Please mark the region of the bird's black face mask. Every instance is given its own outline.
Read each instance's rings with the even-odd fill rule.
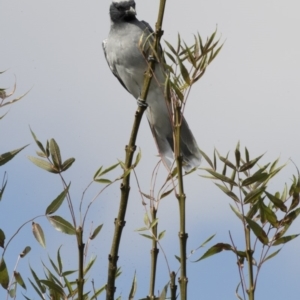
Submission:
[[[115,22],[119,22],[124,20],[127,21],[135,19],[136,14],[135,7],[135,1],[131,0],[129,1],[113,2],[110,7],[110,16],[112,21]]]

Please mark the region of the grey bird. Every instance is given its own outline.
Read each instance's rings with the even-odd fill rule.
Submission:
[[[140,97],[143,88],[144,74],[148,66],[148,58],[150,54],[150,45],[152,41],[153,31],[149,24],[144,21],[139,21],[136,17],[135,0],[114,0],[110,6],[110,12],[111,26],[108,38],[102,42],[103,48],[106,60],[112,72],[126,90],[136,98],[141,106]],[[171,109],[171,105],[165,100],[164,91],[164,86],[166,79],[166,71],[164,68],[162,51],[154,58],[157,60],[154,73],[146,100],[148,106],[146,110],[146,115],[160,155],[165,166],[170,170],[174,161],[173,150],[173,126]],[[192,133],[183,116],[182,121],[180,146],[183,159],[183,167],[187,171],[199,166],[201,161],[201,155],[199,149]]]

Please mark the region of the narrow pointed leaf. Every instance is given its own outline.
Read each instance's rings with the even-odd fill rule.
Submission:
[[[296,235],[285,236],[278,239],[272,244],[272,246],[281,245],[279,244],[284,244],[294,239],[300,235],[298,234],[294,234]]]
[[[93,257],[85,267],[84,270],[84,275],[86,275],[93,265],[96,260],[97,257]]]
[[[43,248],[47,247],[46,246],[45,238],[44,233],[41,227],[38,223],[32,222],[32,228],[33,234],[36,239]]]
[[[30,129],[31,133],[37,145],[44,154],[46,154],[46,152],[42,144],[37,138],[35,134],[32,130],[30,127]]]
[[[41,280],[39,281],[48,287],[48,288],[53,290],[59,294],[59,295],[63,297],[63,299],[66,299],[66,296],[63,290],[59,285],[52,281],[48,280]]]
[[[167,292],[169,283],[165,285],[159,297],[159,300],[163,300],[167,299]]]
[[[142,236],[152,240],[155,239],[151,236],[146,234],[139,234]]]
[[[26,147],[29,145],[27,145],[23,147],[9,152],[4,153],[0,155],[0,166],[4,165],[5,164],[9,161],[21,151]]]
[[[242,182],[242,186],[247,186],[254,183],[258,182],[262,182],[268,179],[269,175],[269,174],[265,172],[266,173],[262,173],[255,175],[254,175],[243,180]]]
[[[100,225],[96,227],[94,231],[90,237],[91,241],[92,240],[98,235],[101,230],[103,226],[103,224]]]
[[[246,195],[244,199],[244,203],[246,204],[250,203],[254,203],[257,200],[258,196],[259,198],[264,191],[265,189],[265,187],[263,187],[253,190]]]
[[[8,271],[6,265],[6,264],[3,258],[1,258],[0,263],[0,282],[1,286],[5,289],[7,289],[9,284],[9,278]]]
[[[224,250],[231,250],[232,252],[232,246],[228,244],[223,243],[219,243],[213,246],[204,253],[200,258],[193,262],[197,262],[204,259],[221,252]]]
[[[249,162],[247,162],[241,166],[239,170],[240,172],[244,172],[252,168],[260,159],[264,154],[254,159]]]
[[[163,231],[159,233],[158,240],[160,240],[164,237],[166,230]]]
[[[57,211],[63,202],[69,190],[70,184],[65,188],[65,190],[60,193],[51,203],[47,208],[45,214],[48,215],[52,214]]]
[[[237,186],[237,184],[231,179],[230,178],[218,173],[215,171],[211,169],[203,168],[205,170],[209,173],[215,177],[215,178],[228,183],[234,186]]]
[[[36,285],[32,282],[30,278],[28,278],[29,281],[36,292],[40,297],[41,299],[45,299],[44,298],[42,294]]]
[[[242,222],[243,220],[243,215],[236,209],[238,208],[236,208],[230,204],[229,203],[231,210],[232,208],[232,210],[237,216]]]
[[[137,288],[137,286],[136,273],[134,273],[134,277],[132,283],[131,289],[129,295],[129,300],[133,300],[135,296]]]
[[[5,240],[5,234],[1,228],[0,230],[0,247],[4,248]]]
[[[76,233],[76,231],[74,227],[67,221],[62,218],[63,217],[57,216],[48,216],[48,219],[52,226],[57,230],[70,235],[75,235]]]
[[[120,162],[117,163],[107,168],[102,171],[99,172],[97,176],[98,177],[99,177],[109,172],[114,169],[121,164],[120,163]]]
[[[283,248],[281,248],[279,249],[268,256],[264,259],[262,263],[263,263],[277,255],[281,250]]]
[[[70,168],[73,163],[74,163],[75,159],[76,158],[70,158],[66,160],[65,160],[61,167],[61,171],[65,171]]]
[[[60,172],[54,167],[55,166],[49,163],[49,162],[39,158],[29,156],[28,159],[32,161],[34,164],[43,169],[48,171],[49,172],[54,173],[56,174]]]
[[[263,228],[254,221],[247,217],[245,217],[246,220],[249,226],[258,239],[265,245],[268,245],[269,241],[268,237]]]
[[[63,269],[62,261],[61,259],[60,250],[62,246],[60,246],[57,252],[57,260],[59,272],[60,277],[61,276]]]
[[[59,171],[60,169],[62,164],[60,150],[58,145],[54,139],[51,139],[49,144],[50,146],[50,152],[52,160],[55,166]]]
[[[265,191],[265,193],[269,199],[274,205],[274,206],[278,208],[284,212],[287,212],[287,208],[285,204],[281,201],[281,199],[276,197],[269,193]]]
[[[22,277],[20,273],[16,271],[14,271],[14,276],[16,281],[20,286],[26,290],[27,289]]]
[[[224,193],[235,201],[239,203],[240,203],[240,201],[238,197],[231,191],[225,186],[217,183],[215,183]]]

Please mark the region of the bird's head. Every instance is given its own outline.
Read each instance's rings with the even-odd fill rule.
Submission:
[[[110,7],[110,17],[112,22],[117,23],[115,22],[127,21],[135,19],[136,13],[135,9],[135,5],[136,5],[134,0],[113,0],[113,1]]]

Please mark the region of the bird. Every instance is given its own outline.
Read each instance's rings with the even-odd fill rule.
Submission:
[[[134,0],[113,0],[109,10],[111,25],[108,37],[103,41],[102,45],[107,62],[111,71],[125,89],[137,100],[139,105],[147,105],[146,114],[158,151],[165,166],[170,171],[174,164],[173,124],[172,109],[170,104],[165,98],[164,93],[164,89],[167,73],[164,62],[161,46],[154,58],[150,56],[151,41],[153,41],[153,30],[147,22],[138,20],[136,16],[136,4]],[[200,166],[201,159],[201,153],[193,135],[184,117],[182,116],[181,134],[180,147],[183,160],[183,168],[188,172]],[[143,88],[144,78],[144,74],[148,67],[149,59],[156,59],[153,77],[150,85],[145,104],[141,101],[140,96]]]

